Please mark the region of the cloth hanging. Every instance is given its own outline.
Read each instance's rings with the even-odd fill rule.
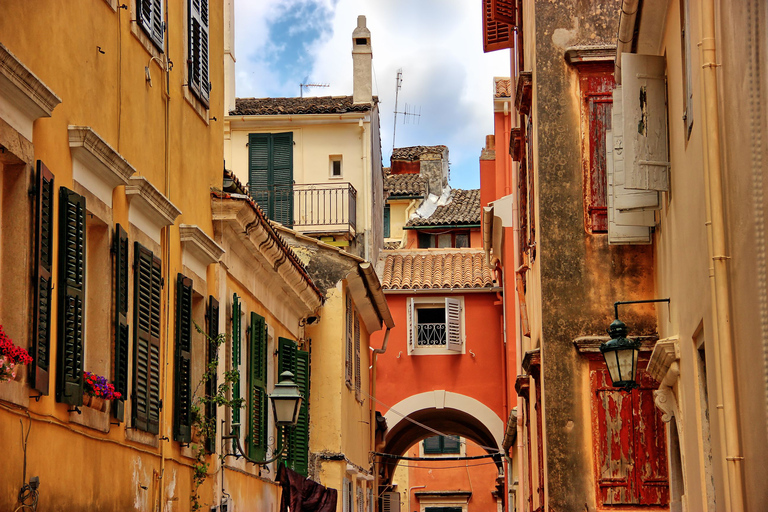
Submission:
[[[282,488],[280,512],[336,512],[338,490],[329,488],[302,476],[281,464],[278,470],[277,479]]]

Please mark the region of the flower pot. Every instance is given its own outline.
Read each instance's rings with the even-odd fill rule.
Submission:
[[[97,410],[105,413],[107,406],[107,402],[104,398],[87,395],[83,395],[83,405]]]

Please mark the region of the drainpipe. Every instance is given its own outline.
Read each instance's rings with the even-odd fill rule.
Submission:
[[[621,9],[617,39],[617,43],[615,65],[615,84],[621,85],[621,55],[625,52],[631,52],[633,44],[636,19],[638,8],[639,0],[623,0]]]
[[[721,148],[718,105],[717,61],[714,0],[707,0],[702,3],[701,28],[702,39],[700,43],[703,81],[703,95],[705,116],[703,129],[707,156],[706,176],[709,186],[707,201],[710,205],[711,257],[714,277],[715,317],[717,321],[715,355],[719,360],[718,378],[722,387],[722,407],[723,429],[725,433],[724,460],[730,496],[730,510],[734,512],[744,511],[743,494],[743,457],[741,449],[734,371],[733,341],[730,320],[731,299],[729,292],[729,258],[727,254],[721,159]]]
[[[428,486],[424,485],[420,485],[422,486],[415,486],[408,488],[408,511],[406,512],[413,512],[411,509],[411,491],[414,489],[422,488],[426,488]]]

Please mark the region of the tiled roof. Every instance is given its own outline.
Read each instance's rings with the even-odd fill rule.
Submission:
[[[427,188],[427,181],[418,174],[397,174],[385,176],[384,189],[389,192],[390,196],[426,196]]]
[[[414,218],[408,221],[405,227],[423,227],[447,225],[476,224],[480,224],[481,218],[480,193],[479,189],[466,190],[458,189],[453,189],[451,193],[451,201],[446,205],[437,207],[433,214],[427,218]]]
[[[506,98],[511,97],[512,89],[511,78],[500,78],[496,77],[494,81],[495,81],[495,89],[494,98]]]
[[[393,149],[391,160],[401,160],[412,161],[419,160],[420,156],[427,153],[442,153],[447,147],[443,145],[438,145],[436,146],[417,146],[398,148]]]
[[[486,261],[485,253],[479,249],[425,249],[421,250],[409,250],[389,251],[383,257],[383,268],[380,276],[383,289],[388,290],[417,289],[464,289],[491,288],[493,284],[492,272]]]
[[[371,104],[353,104],[353,96],[324,96],[326,97],[286,98],[236,98],[236,109],[231,111],[229,115],[275,115],[322,114],[338,114],[350,112],[366,112],[371,110]],[[377,98],[373,97],[374,102],[377,102]]]

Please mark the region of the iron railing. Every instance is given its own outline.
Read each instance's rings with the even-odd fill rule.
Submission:
[[[417,344],[420,346],[425,346],[446,345],[446,323],[419,323],[417,326]]]
[[[317,231],[354,231],[356,227],[356,190],[350,183],[342,183],[338,184],[294,184],[293,189],[293,210],[294,228],[301,229],[309,229]]]

